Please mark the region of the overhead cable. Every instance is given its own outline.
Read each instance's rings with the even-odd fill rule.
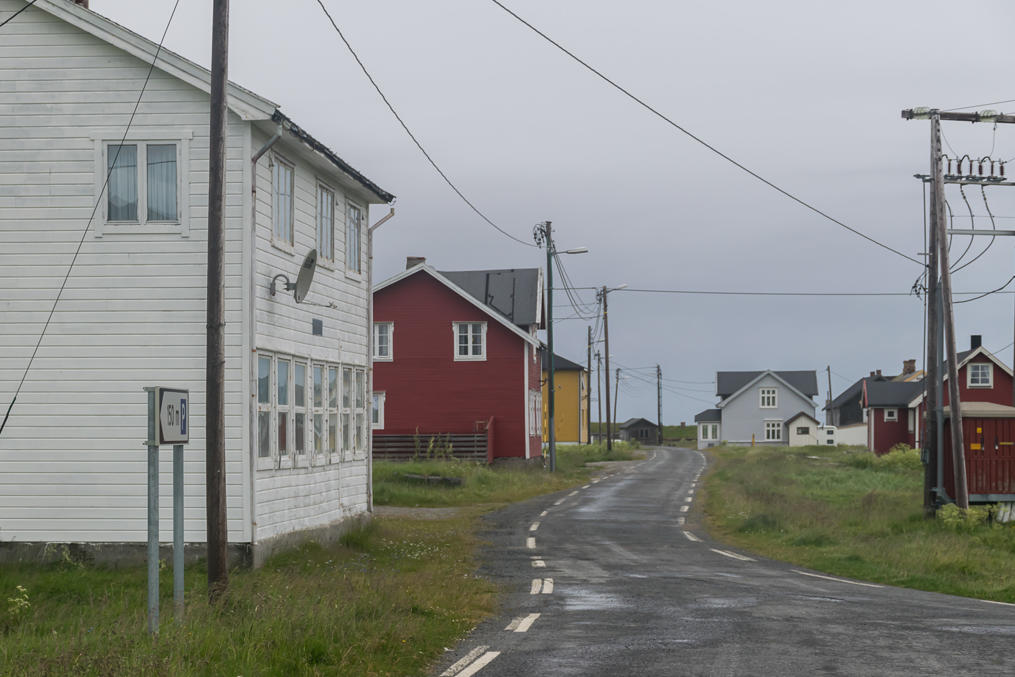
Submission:
[[[516,237],[499,226],[472,202],[464,194],[440,167],[411,130],[381,89],[345,36],[324,4],[322,0],[316,0],[338,35],[384,103],[406,133],[434,169],[463,202],[486,223],[506,237],[524,246],[536,248],[536,245]]]
[[[751,176],[795,202],[828,220],[876,245],[894,253],[919,265],[924,265],[922,262],[846,224],[777,185],[739,162],[679,124],[607,76],[506,6],[499,0],[491,0],[493,3],[595,75],[671,126]]]
[[[13,396],[2,422],[0,422],[0,434],[4,428],[41,345],[83,245],[107,188],[110,177],[138,110],[143,96],[161,52],[162,46],[179,4],[180,0],[176,0],[160,40],[157,46],[143,83],[120,141],[107,171],[100,191],[81,236],[41,332]],[[5,24],[14,16],[7,18]]]
[[[0,23],[0,29],[7,24],[20,14],[35,4],[38,0],[31,0],[28,4],[23,7],[15,12]]]

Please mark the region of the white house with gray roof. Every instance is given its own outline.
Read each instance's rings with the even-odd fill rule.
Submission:
[[[0,415],[14,397],[66,274],[66,286],[0,439],[0,559],[43,556],[49,543],[82,544],[82,550],[118,558],[142,551],[146,536],[146,386],[163,385],[190,390],[190,442],[185,451],[185,540],[199,552],[205,540],[205,358],[210,79],[208,70],[163,48],[155,59],[157,44],[80,5],[64,0],[0,0],[0,21],[21,12],[3,27],[0,69],[6,74],[0,129]],[[224,238],[226,504],[231,555],[256,564],[274,548],[308,536],[327,539],[370,510],[370,286],[368,208],[393,199],[259,95],[229,83]],[[294,282],[306,254],[317,250],[318,267],[305,302],[296,304],[291,293],[271,293],[273,279],[282,274]],[[161,478],[161,541],[171,541],[172,489],[168,447],[164,448]],[[131,114],[154,58],[155,65],[134,118]]]
[[[706,410],[694,416],[698,428],[698,449],[716,446],[721,442],[731,444],[786,444],[790,441],[786,423],[804,413],[814,419],[815,404],[812,398],[818,394],[816,371],[734,371],[716,372],[716,395],[721,399],[716,408]]]

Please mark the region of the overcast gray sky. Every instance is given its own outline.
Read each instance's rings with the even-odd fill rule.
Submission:
[[[528,243],[534,223],[552,219],[560,249],[587,245],[590,253],[563,261],[577,286],[753,291],[908,291],[921,269],[797,205],[684,136],[599,80],[487,0],[324,1],[386,94],[430,152],[469,198],[503,228]],[[861,231],[913,256],[923,250],[921,186],[911,175],[928,170],[928,122],[901,120],[899,110],[915,106],[956,107],[1015,98],[1010,30],[1015,23],[1015,3],[750,1],[698,2],[567,0],[505,0],[505,4],[677,122],[765,177]],[[512,242],[481,221],[445,185],[398,126],[325,19],[315,0],[232,0],[230,78],[279,103],[286,113],[397,198],[397,216],[378,231],[375,242],[376,280],[401,271],[406,255],[420,255],[441,269],[542,266],[544,252]],[[834,394],[871,369],[897,373],[905,358],[922,358],[922,303],[914,297],[791,298],[643,294],[624,290],[610,294],[611,352],[616,366],[637,368],[660,364],[667,382],[662,409],[666,422],[688,421],[715,402],[712,382],[716,370],[832,368]],[[1013,295],[997,295],[956,307],[960,351],[971,333],[981,333],[989,350],[1012,342]],[[165,43],[170,49],[208,66],[211,0],[183,0]],[[1015,158],[1015,128],[946,123],[946,139],[958,154]],[[172,0],[92,0],[91,8],[157,41],[171,10]],[[956,291],[992,290],[1012,276],[1014,240],[1002,237],[983,258],[954,276]],[[651,371],[637,370],[620,380],[619,418],[656,415]],[[556,325],[558,354],[584,362],[587,321],[563,319]],[[999,188],[987,192],[999,228],[1013,228],[1015,189]],[[958,227],[969,227],[970,216],[956,186],[946,191]],[[980,190],[966,189],[978,228],[991,228]],[[558,291],[557,317],[574,317]],[[955,238],[952,256],[962,253],[968,239]],[[980,238],[966,260],[987,243]]]

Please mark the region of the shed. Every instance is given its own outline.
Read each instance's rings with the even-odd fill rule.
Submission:
[[[652,444],[658,443],[660,430],[658,425],[644,418],[632,418],[619,425],[619,435],[621,440],[628,441],[638,441],[643,443]]]
[[[967,481],[970,502],[981,503],[1008,502],[1015,501],[1015,407],[988,402],[964,402],[961,407]],[[944,487],[945,499],[953,499],[956,494],[950,430],[950,407],[945,407],[945,424],[943,461],[939,466],[939,485]]]
[[[785,437],[790,447],[823,444],[818,432],[823,432],[819,422],[810,412],[801,411],[787,419],[785,424],[787,429]]]

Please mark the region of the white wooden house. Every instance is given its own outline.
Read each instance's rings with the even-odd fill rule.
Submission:
[[[35,556],[46,543],[142,544],[146,537],[146,385],[185,387],[191,392],[192,439],[185,452],[185,538],[189,545],[205,542],[204,439],[209,71],[163,49],[125,142],[120,143],[157,45],[69,0],[39,0],[3,28],[0,43],[0,237],[0,416],[12,399],[80,240],[82,248],[0,441],[0,558]],[[277,104],[230,84],[225,198],[226,450],[228,537],[233,553],[256,565],[275,548],[303,537],[328,538],[371,508],[369,465],[370,321],[368,208],[393,199],[278,111]],[[304,256],[316,248],[320,263],[306,302],[297,305],[290,293],[269,294],[270,281],[281,272],[294,281]],[[171,541],[171,471],[167,446],[161,465],[161,540]],[[27,0],[0,0],[0,21],[25,8]]]

